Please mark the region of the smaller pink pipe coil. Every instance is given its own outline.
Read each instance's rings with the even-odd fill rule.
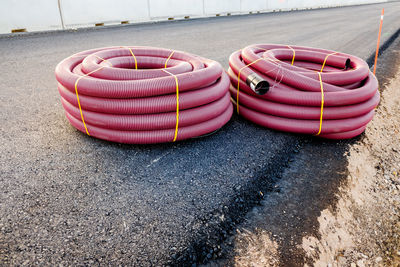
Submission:
[[[368,122],[372,120],[375,108],[379,103],[378,81],[370,71],[366,62],[355,56],[328,50],[305,47],[267,44],[259,44],[249,46],[232,54],[229,61],[230,68],[228,72],[231,82],[230,92],[235,106],[237,98],[239,99],[239,114],[250,121],[265,127],[281,131],[317,135],[321,126],[320,137],[335,139],[345,139],[355,137],[364,131]],[[268,91],[261,95],[252,86],[250,81],[255,75],[263,81]],[[322,123],[320,125],[322,95],[318,71],[320,74],[323,85],[324,99]],[[239,93],[237,89],[239,71],[240,70]],[[320,71],[325,60],[325,64],[322,72]],[[294,54],[294,63],[292,66],[293,54]]]

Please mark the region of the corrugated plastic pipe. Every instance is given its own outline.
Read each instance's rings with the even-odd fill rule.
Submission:
[[[98,138],[121,143],[134,143],[139,144],[169,142],[200,136],[216,131],[229,121],[233,111],[228,90],[230,82],[228,76],[223,70],[219,63],[187,53],[160,48],[144,47],[110,47],[85,51],[69,57],[58,64],[55,72],[62,103],[67,117],[71,124],[79,130],[90,135]]]
[[[245,118],[259,125],[276,130],[305,134],[318,135],[325,138],[336,139],[343,139],[355,137],[364,131],[368,122],[373,118],[375,108],[378,104],[380,99],[377,79],[370,71],[366,62],[355,56],[328,50],[297,46],[265,44],[258,44],[249,46],[232,54],[229,61],[230,67],[228,73],[231,80],[230,92],[238,113]]]

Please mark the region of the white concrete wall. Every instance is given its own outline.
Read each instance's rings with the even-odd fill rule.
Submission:
[[[239,13],[240,11],[240,4],[241,0],[204,0],[204,15],[227,14],[225,13]]]
[[[243,12],[256,12],[260,11],[260,12],[268,9],[267,5],[268,1],[264,0],[241,0],[240,7],[240,11]]]
[[[33,31],[50,30],[61,29],[61,23],[57,1],[53,0],[0,0],[0,33],[10,33],[12,29],[22,29],[26,28],[27,31]]]
[[[302,6],[302,2],[305,2],[303,1],[298,1],[298,3],[296,5],[295,2],[297,0],[268,0],[267,8],[270,10],[287,10],[295,6]],[[315,0],[312,2],[321,2],[321,0]],[[343,2],[345,2],[344,0]]]
[[[386,0],[59,0],[61,4],[61,11],[65,28],[72,28],[92,26],[97,23],[112,24],[118,24],[122,21],[129,21],[130,23],[163,20],[170,18],[181,19],[187,16],[192,17],[200,17],[215,16],[216,14],[225,15],[228,13],[235,14],[247,14],[250,12],[269,12],[273,11],[337,6],[371,3],[386,2]],[[5,33],[9,33],[14,29],[25,29],[29,31],[56,30],[62,29],[62,25],[59,7],[58,6],[58,0],[0,0],[0,34]]]
[[[169,17],[167,18],[173,17],[196,16],[203,16],[203,0],[149,0],[150,8],[150,17],[155,19]]]
[[[65,27],[84,26],[93,26],[97,23],[103,23],[107,24],[114,23],[119,23],[122,21],[130,21],[132,22],[145,21],[149,20],[149,11],[148,0],[61,0],[61,5]]]

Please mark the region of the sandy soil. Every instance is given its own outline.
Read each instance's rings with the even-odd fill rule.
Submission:
[[[330,263],[334,266],[352,265],[363,266],[400,266],[400,152],[400,101],[399,97],[400,87],[400,70],[397,76],[382,94],[382,101],[375,118],[368,127],[365,138],[351,147],[348,157],[349,164],[348,168],[349,172],[347,187],[341,188],[340,198],[337,204],[335,212],[329,209],[324,210],[319,218],[321,239],[310,236],[303,239],[303,247],[309,256],[314,259],[316,266],[325,266]]]
[[[341,189],[341,195],[335,213],[325,209],[319,219],[320,225],[321,240],[317,240],[313,237],[304,238],[303,247],[309,255],[316,259],[316,265],[323,266],[330,262],[334,265],[350,264],[354,263],[360,266],[367,265],[383,265],[400,266],[400,141],[400,115],[400,101],[399,97],[400,83],[400,70],[397,76],[382,94],[382,101],[375,118],[369,126],[364,139],[352,147],[348,156],[349,166],[348,187]]]
[[[308,235],[304,237],[300,246],[305,252],[305,262],[314,266],[400,266],[400,115],[400,67],[395,78],[386,87],[382,94],[382,99],[374,120],[369,124],[364,137],[351,146],[347,155],[348,165],[348,174],[347,181],[339,188],[338,202],[322,211],[318,219],[319,227],[316,235]],[[271,234],[265,231],[260,230],[255,232],[243,231],[236,236],[236,248],[234,261],[236,266],[279,266],[279,248]]]

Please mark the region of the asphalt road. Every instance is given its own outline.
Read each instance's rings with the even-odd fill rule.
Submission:
[[[141,266],[157,266],[170,264],[198,262],[218,254],[218,242],[229,234],[230,225],[239,220],[257,200],[257,192],[272,185],[299,143],[298,136],[261,129],[236,117],[219,132],[209,137],[171,144],[144,146],[120,145],[93,139],[77,131],[68,124],[59,100],[54,73],[55,66],[62,59],[81,50],[112,45],[149,45],[187,51],[219,61],[227,68],[228,58],[233,51],[252,43],[279,43],[314,46],[350,53],[366,59],[374,53],[381,7],[385,7],[385,18],[382,39],[382,43],[400,28],[400,2],[384,4],[328,9],[227,17],[52,33],[46,33],[0,38],[0,137],[0,252],[0,264],[28,265],[60,263],[64,265],[125,264]],[[215,252],[208,251],[216,246]]]

